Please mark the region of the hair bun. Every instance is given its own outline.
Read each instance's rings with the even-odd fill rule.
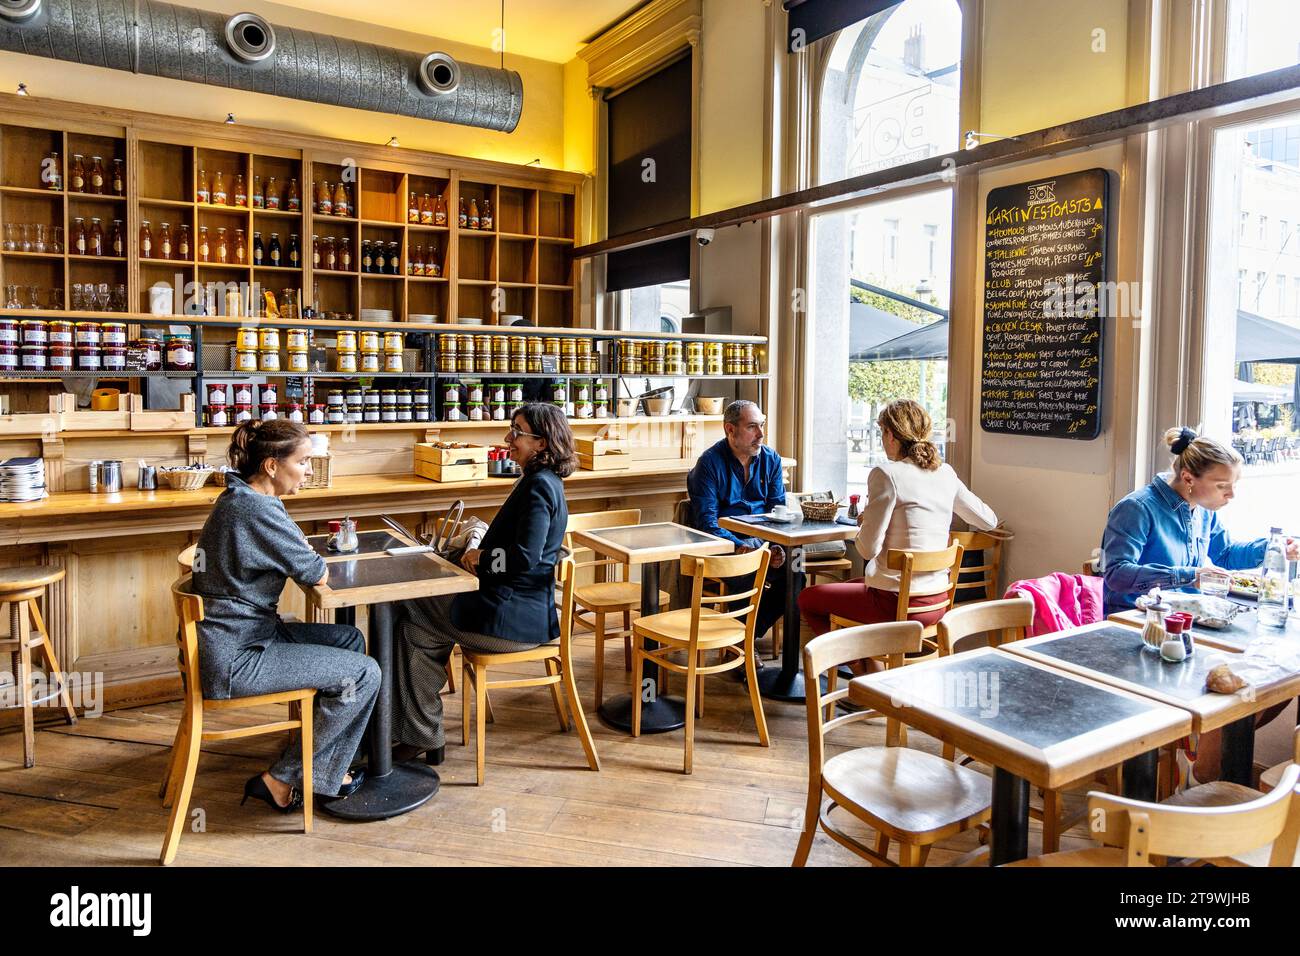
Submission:
[[[1181,455],[1197,437],[1196,432],[1189,428],[1183,427],[1179,432],[1178,436],[1170,445],[1170,451],[1175,455]]]

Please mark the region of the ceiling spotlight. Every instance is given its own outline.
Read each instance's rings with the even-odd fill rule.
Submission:
[[[233,113],[234,112],[228,112],[226,117],[224,123],[228,125],[233,125],[237,122]]]
[[[29,94],[26,84],[22,82],[19,82],[16,91],[16,95],[23,96],[28,96]]]
[[[396,136],[391,136],[386,145],[390,147],[399,148],[400,144]]]
[[[540,158],[536,158],[525,165],[527,166],[533,166],[535,165],[540,166],[541,162]]]

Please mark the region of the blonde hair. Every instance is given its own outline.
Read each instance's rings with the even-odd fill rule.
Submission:
[[[927,471],[937,470],[942,464],[938,449],[930,440],[932,425],[931,417],[920,404],[910,399],[900,399],[889,403],[878,415],[877,424],[883,429],[888,429],[900,443],[903,459]]]
[[[1214,439],[1198,435],[1192,429],[1184,427],[1173,427],[1164,432],[1164,442],[1174,456],[1173,467],[1175,477],[1180,476],[1185,469],[1195,477],[1200,477],[1208,470],[1219,465],[1233,467],[1241,464],[1243,459],[1235,450]]]

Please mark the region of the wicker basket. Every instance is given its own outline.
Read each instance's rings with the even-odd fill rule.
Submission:
[[[321,456],[312,455],[311,458],[312,476],[303,483],[302,488],[308,489],[313,488],[327,488],[332,486],[331,456],[327,455]]]
[[[196,491],[205,485],[213,473],[212,469],[206,468],[204,469],[183,469],[161,470],[157,473],[164,483],[174,490],[183,491]]]
[[[805,521],[834,521],[840,504],[833,500],[802,500],[800,504]]]

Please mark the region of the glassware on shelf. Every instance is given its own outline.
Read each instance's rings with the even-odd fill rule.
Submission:
[[[22,309],[23,305],[19,297],[19,286],[16,284],[8,284],[6,287],[6,301],[5,308],[10,309]]]
[[[31,223],[23,223],[20,228],[19,251],[24,252],[32,252]]]
[[[118,196],[125,196],[125,180],[124,163],[122,159],[114,158],[113,163],[112,194]]]
[[[30,284],[27,288],[28,308],[37,309],[41,309],[40,294],[40,290],[38,286]]]
[[[71,287],[71,307],[73,311],[82,311],[86,310],[83,286],[79,283],[73,283]]]
[[[17,251],[19,240],[19,228],[17,223],[7,221],[4,225],[3,251]]]
[[[98,156],[93,156],[89,179],[89,192],[96,195],[102,195],[105,190],[105,172],[102,157]]]
[[[127,312],[127,290],[126,285],[122,283],[118,283],[113,286],[111,297],[110,306],[111,311],[120,312]]]
[[[111,297],[110,284],[106,282],[100,282],[97,287],[97,293],[96,300],[100,311],[109,311],[111,307]]]
[[[52,227],[52,235],[50,252],[56,254],[62,254],[64,251],[63,227],[56,225]]]

